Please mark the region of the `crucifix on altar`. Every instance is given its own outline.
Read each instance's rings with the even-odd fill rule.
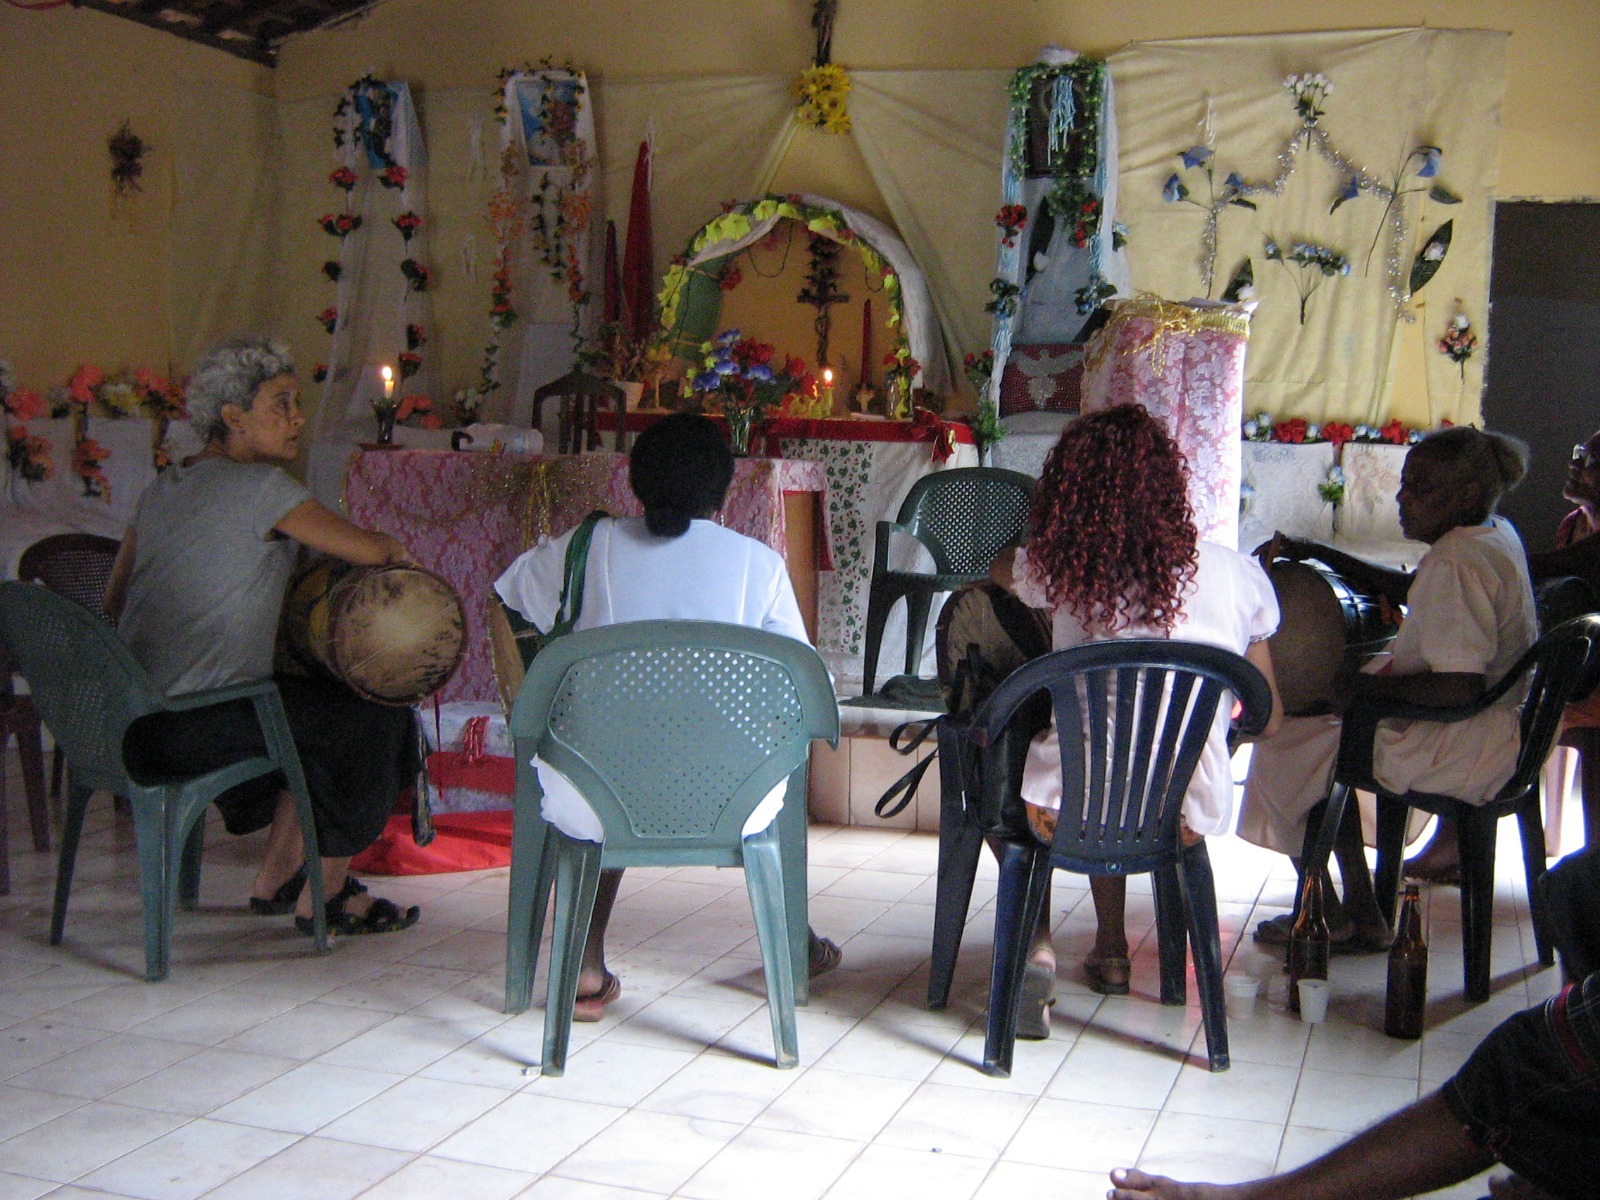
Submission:
[[[849,302],[849,295],[837,291],[839,243],[820,234],[810,233],[809,241],[810,268],[808,272],[806,286],[796,296],[797,302],[815,307],[818,313],[814,323],[817,340],[817,364],[819,368],[829,366],[829,341],[831,326],[830,308],[835,305]]]

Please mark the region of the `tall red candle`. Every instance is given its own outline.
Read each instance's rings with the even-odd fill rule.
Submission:
[[[864,299],[861,348],[860,386],[870,386],[873,366],[872,351],[873,332],[872,315],[872,302],[870,298]]]

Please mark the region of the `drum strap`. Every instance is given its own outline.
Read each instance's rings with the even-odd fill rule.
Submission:
[[[596,510],[589,513],[577,527],[567,548],[564,565],[563,585],[554,622],[550,630],[543,634],[543,641],[547,642],[570,632],[581,614],[588,554],[595,526],[610,515],[602,510]]]

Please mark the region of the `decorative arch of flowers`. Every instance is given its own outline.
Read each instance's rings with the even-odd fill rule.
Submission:
[[[478,386],[457,394],[464,420],[474,419],[484,401],[502,386],[500,354],[504,333],[519,320],[513,270],[518,251],[528,250],[536,268],[564,287],[572,312],[573,351],[582,352],[584,309],[590,299],[585,249],[592,220],[593,149],[585,135],[588,87],[585,74],[569,65],[557,69],[547,61],[500,70],[494,95],[494,115],[501,128],[500,183],[488,201],[487,218],[496,246],[489,309],[489,337],[485,347]],[[538,110],[522,133],[531,153],[519,153],[511,119],[519,82],[535,77],[541,84]]]
[[[690,282],[697,274],[706,275],[704,264],[726,255],[715,251],[719,245],[743,242],[757,226],[772,219],[791,219],[813,233],[856,248],[869,275],[880,278],[888,306],[887,322],[894,331],[894,342],[884,360],[900,364],[889,369],[904,370],[904,364],[913,363],[904,318],[904,301],[899,277],[882,254],[850,227],[842,212],[834,208],[810,204],[793,194],[773,196],[728,205],[723,213],[703,226],[691,239],[684,253],[674,258],[666,270],[659,300],[661,327],[669,341],[679,333],[679,311]],[[691,359],[698,358],[699,341],[682,352]]]
[[[401,236],[403,250],[396,267],[406,282],[403,305],[409,309],[413,295],[426,292],[433,286],[431,270],[411,254],[411,243],[424,227],[423,217],[412,209],[407,186],[411,172],[397,160],[394,150],[395,93],[388,84],[368,74],[347,87],[335,107],[332,123],[332,141],[337,165],[327,180],[343,194],[339,210],[323,214],[317,222],[324,232],[338,241],[338,256],[324,261],[319,272],[336,287],[342,276],[345,238],[363,226],[363,216],[354,210],[354,194],[364,175],[373,175],[386,193],[395,193],[391,223]],[[400,420],[437,427],[440,423],[427,396],[404,394],[405,382],[420,372],[430,331],[404,313],[404,349],[398,353],[399,382],[402,392]],[[341,318],[336,305],[328,305],[314,317],[331,339]],[[320,362],[313,371],[313,381],[323,382],[329,368]]]

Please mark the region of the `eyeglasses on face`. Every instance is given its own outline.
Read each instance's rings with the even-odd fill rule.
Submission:
[[[1591,450],[1587,444],[1577,444],[1572,448],[1571,457],[1572,463],[1586,469],[1592,467],[1600,463],[1600,455]]]

